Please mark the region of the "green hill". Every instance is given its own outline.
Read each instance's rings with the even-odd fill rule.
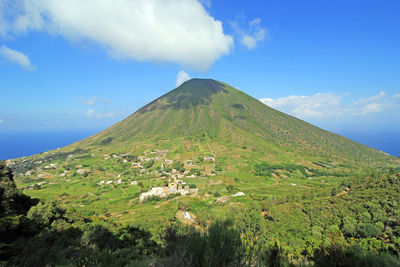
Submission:
[[[25,217],[23,209],[12,210],[13,203],[27,202],[30,198],[20,196],[7,167],[3,167],[9,193],[3,194],[2,205],[10,211],[0,218],[0,233],[7,233],[16,250],[27,249],[26,255],[33,255],[23,238],[19,238],[33,221],[48,234],[32,231],[30,241],[34,245],[44,243],[43,248],[53,247],[52,240],[64,239],[65,229],[77,233],[53,251],[61,255],[59,261],[47,260],[48,265],[79,259],[79,264],[101,262],[109,267],[110,261],[129,262],[136,260],[165,262],[167,266],[214,266],[221,258],[218,253],[224,253],[231,263],[240,261],[245,266],[333,266],[345,266],[349,262],[356,262],[363,266],[395,266],[398,262],[400,233],[399,200],[400,160],[383,152],[360,144],[273,109],[248,95],[226,84],[211,79],[192,79],[143,107],[124,120],[93,136],[63,148],[7,162],[15,173],[14,182],[28,196],[54,202],[33,206]],[[72,246],[79,252],[77,258],[69,251]],[[12,254],[15,262],[27,258]],[[217,242],[226,242],[232,246],[224,247]],[[47,250],[43,249],[40,255],[46,255]],[[31,260],[38,260],[43,257],[35,256]]]
[[[371,165],[384,164],[393,159],[385,153],[362,145],[343,137],[318,128],[296,118],[275,110],[246,94],[226,84],[210,79],[191,79],[177,88],[146,105],[124,120],[96,135],[71,146],[71,148],[76,148],[124,153],[156,149],[167,149],[176,154],[190,152],[200,155],[202,151],[207,150],[204,146],[210,145],[216,156],[232,156],[237,161],[247,158],[261,159],[273,162],[297,163],[302,162],[325,161],[358,165],[373,164]]]

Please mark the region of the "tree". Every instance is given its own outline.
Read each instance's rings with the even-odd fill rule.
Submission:
[[[184,165],[185,164],[179,161],[175,161],[172,166],[173,169],[180,170],[182,168],[183,168]]]
[[[350,216],[347,216],[343,218],[343,224],[342,229],[341,229],[344,235],[348,237],[355,237],[357,232],[356,230],[356,226],[357,222],[355,218]]]
[[[113,249],[117,246],[118,240],[113,234],[111,231],[104,227],[100,225],[96,225],[94,226],[90,226],[88,230],[85,233],[84,238],[83,236],[84,243],[87,247],[91,247],[96,248],[103,250],[107,248],[109,249]]]
[[[243,248],[239,231],[235,228],[232,220],[216,221],[209,227],[208,232],[203,234],[193,228],[185,228],[179,227],[175,224],[170,225],[164,232],[163,239],[165,246],[164,252],[166,256],[169,256],[172,261],[164,265],[173,266],[240,266],[243,258]]]
[[[138,255],[149,255],[154,254],[159,251],[159,247],[156,242],[152,239],[152,235],[148,232],[142,229],[135,227],[127,226],[118,231],[118,238],[120,241],[119,247],[123,248],[127,248],[129,247],[134,249]]]
[[[233,185],[228,185],[226,188],[229,193],[232,193],[234,190],[235,189]]]
[[[335,187],[336,188],[332,188],[331,192],[331,196],[336,196],[338,193],[338,189]]]
[[[207,261],[209,264],[209,266],[221,266],[238,265],[241,261],[243,254],[243,248],[241,240],[240,233],[234,226],[233,220],[228,220],[224,221],[217,221],[209,227],[207,241],[209,249],[208,250]]]
[[[56,202],[52,201],[44,201],[46,202],[41,202],[35,206],[32,207],[27,214],[27,217],[32,220],[37,222],[39,224],[44,224],[49,225],[55,221],[56,220],[60,219],[64,219],[63,215],[65,214],[65,211],[57,207]]]
[[[357,226],[357,232],[359,236],[363,238],[374,237],[378,235],[381,231],[379,228],[379,226],[374,225],[370,223],[362,223],[358,225]]]
[[[141,190],[142,190],[144,186],[143,182],[139,181],[137,184],[140,189]]]
[[[29,196],[25,195],[18,190],[14,182],[12,170],[8,167],[6,165],[4,161],[0,161],[0,217],[8,215],[17,215],[24,214],[34,205],[39,201],[29,198]]]

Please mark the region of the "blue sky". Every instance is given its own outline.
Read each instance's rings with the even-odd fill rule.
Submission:
[[[124,118],[155,98],[175,88],[179,72],[181,77],[206,77],[226,82],[271,106],[327,129],[340,132],[346,129],[363,132],[380,130],[400,132],[400,36],[399,1],[283,1],[247,1],[145,0],[131,1],[125,0],[102,2],[94,1],[0,0],[0,130],[71,129],[103,129]]]

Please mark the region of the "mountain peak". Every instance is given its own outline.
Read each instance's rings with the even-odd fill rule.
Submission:
[[[167,149],[173,151],[174,155],[189,153],[198,157],[210,152],[210,147],[214,147],[216,154],[229,154],[233,158],[237,156],[238,163],[231,169],[238,168],[241,163],[251,158],[276,163],[300,161],[307,165],[315,165],[316,159],[324,161],[358,165],[363,164],[367,165],[371,163],[381,165],[391,158],[381,152],[354,142],[343,137],[323,130],[298,119],[273,109],[265,105],[258,100],[224,83],[210,79],[191,79],[178,87],[148,104],[127,118],[95,136],[78,143],[77,148],[102,149],[107,146],[110,151],[119,149],[121,153],[128,153],[140,146],[149,151],[153,149]]]
[[[188,109],[194,106],[198,106],[204,104],[209,104],[212,99],[212,95],[221,92],[227,92],[226,87],[223,83],[217,81],[212,79],[207,79],[193,78],[183,83],[179,86],[173,90],[148,104],[142,108],[137,111],[141,113],[159,108],[160,109],[170,108],[177,109]]]
[[[185,95],[192,95],[190,96],[202,99],[200,98],[210,98],[212,94],[214,94],[224,90],[225,89],[225,85],[224,84],[212,79],[204,79],[194,78],[192,79],[187,81],[182,84],[174,90],[173,91],[172,90],[170,95],[174,95],[175,96],[184,94]]]
[[[184,82],[179,86],[176,88],[178,88],[184,85],[187,86],[197,86],[202,87],[217,86],[221,84],[221,83],[213,79],[205,78],[192,78]]]

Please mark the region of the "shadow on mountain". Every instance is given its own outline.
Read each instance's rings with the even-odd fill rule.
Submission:
[[[176,110],[181,109],[188,109],[192,107],[201,105],[205,104],[205,105],[209,104],[212,99],[212,95],[222,91],[223,92],[227,92],[223,84],[211,79],[192,79],[185,82],[181,85],[175,89],[151,102],[137,111],[139,113],[144,113],[156,109],[163,109],[172,108]]]

